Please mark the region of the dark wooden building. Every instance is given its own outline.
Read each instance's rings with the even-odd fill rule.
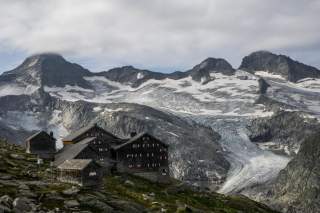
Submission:
[[[66,145],[56,154],[54,164],[56,166],[58,166],[67,160],[76,159],[88,159],[99,160],[99,156],[97,152],[90,145],[90,143],[96,138],[91,137],[83,140],[75,144],[70,145]]]
[[[39,131],[41,132],[38,132],[26,139],[25,145],[26,147],[26,151],[27,153],[36,154],[39,158],[44,159],[53,159],[56,152],[56,140],[53,136],[53,132],[48,133],[44,131]]]
[[[168,145],[147,133],[141,133],[133,137],[126,142],[120,145],[114,146],[112,150],[113,154],[113,158],[117,161],[117,170],[120,172],[125,172],[134,174],[149,179],[153,181],[163,182],[167,182],[169,179],[168,152]]]
[[[108,143],[112,143],[118,140],[119,140],[119,138],[112,134],[106,131],[102,128],[97,125],[98,124],[95,124],[82,128],[75,132],[67,136],[66,138],[62,139],[64,145],[73,144],[77,143],[82,140],[89,137],[95,137],[99,139],[104,142]]]
[[[58,169],[58,175],[57,179],[62,182],[68,183],[77,184],[84,187],[96,186],[101,184],[103,175],[101,166],[93,160],[89,159],[73,159],[71,160],[67,160],[65,161],[57,167]]]

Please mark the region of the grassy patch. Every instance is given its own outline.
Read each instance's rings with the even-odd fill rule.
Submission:
[[[248,213],[253,212],[258,213],[273,212],[266,207],[243,197],[234,196],[230,197],[215,193],[197,192],[187,189],[172,193],[168,192],[172,185],[167,185],[155,184],[143,179],[129,175],[123,176],[110,176],[105,178],[105,187],[108,192],[116,195],[121,198],[136,202],[150,209],[157,209],[164,208],[168,210],[168,212],[185,211],[185,208],[180,208],[183,207],[188,206],[188,208],[200,210],[204,212],[218,212],[233,213],[241,211],[248,212]],[[133,185],[125,184],[126,180],[132,181]],[[150,196],[151,192],[153,196]]]

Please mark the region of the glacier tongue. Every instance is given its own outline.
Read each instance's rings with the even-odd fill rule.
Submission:
[[[246,125],[249,120],[249,117],[234,117],[225,118],[219,117],[213,117],[191,118],[210,126],[222,136],[220,142],[223,148],[228,154],[227,158],[231,164],[227,179],[218,191],[221,193],[236,193],[247,187],[257,184],[266,182],[275,178],[281,169],[285,168],[290,159],[290,158],[272,153],[272,152],[261,149],[250,141],[247,135]]]

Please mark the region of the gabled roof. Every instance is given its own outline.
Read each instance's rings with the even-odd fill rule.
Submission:
[[[117,146],[114,146],[113,149],[117,150],[125,146],[134,142],[144,136],[147,136],[152,138],[158,141],[164,145],[164,146],[169,147],[169,145],[165,143],[151,135],[146,132],[141,132],[143,133],[140,133],[129,139],[128,141]]]
[[[87,137],[89,138],[84,138],[84,139],[75,144],[72,145],[75,145],[79,143],[82,144],[88,144],[97,138],[95,137]]]
[[[79,142],[79,143],[67,145],[55,156],[55,160],[53,164],[58,165],[62,163],[67,160],[73,159],[74,158],[86,148],[88,147],[91,149],[89,146],[89,143],[96,138],[92,137],[90,138],[86,138]],[[95,152],[93,149],[91,150]]]
[[[46,132],[42,130],[42,131],[37,132],[26,139],[26,141],[29,141],[33,139],[42,134],[44,134],[53,140],[57,140],[56,139],[52,137]]]
[[[95,162],[91,159],[70,159],[72,160],[67,160],[63,162],[63,163],[58,166],[59,169],[66,169],[81,170],[85,169],[90,163]],[[101,166],[98,164],[97,164],[97,165]]]
[[[72,141],[74,140],[81,135],[85,133],[93,128],[97,127],[98,128],[102,130],[107,134],[113,137],[113,138],[117,138],[116,136],[108,132],[102,128],[100,127],[96,124],[93,124],[86,126],[72,133],[63,139],[62,141]]]

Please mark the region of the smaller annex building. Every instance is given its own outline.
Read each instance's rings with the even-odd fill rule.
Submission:
[[[43,159],[53,160],[56,153],[56,140],[53,135],[53,132],[48,133],[44,131],[39,131],[41,132],[38,132],[26,139],[25,145],[26,147],[26,152],[29,153],[34,154],[38,156],[38,158]]]
[[[58,169],[58,175],[57,179],[62,182],[76,184],[85,187],[96,186],[101,184],[102,178],[103,176],[102,169],[101,165],[100,165],[93,160],[89,159],[70,159],[72,160],[67,160],[65,161],[57,167]]]

